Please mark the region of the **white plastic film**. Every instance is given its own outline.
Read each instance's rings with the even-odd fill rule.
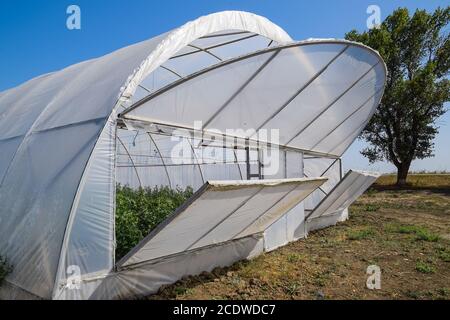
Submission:
[[[278,144],[326,155],[341,156],[362,129],[364,124],[374,111],[382,96],[386,74],[385,67],[379,55],[366,47],[345,41],[333,40],[311,40],[271,48],[237,58],[202,71],[189,77],[184,78],[150,95],[143,101],[135,105],[123,114],[124,119],[139,120],[145,122],[192,129],[200,122],[205,132],[215,132],[219,129],[222,134],[255,140],[269,140],[274,129],[280,134]],[[268,130],[265,138],[261,138],[255,133],[262,129]]]
[[[104,129],[91,156],[91,162],[88,166],[85,174],[86,180],[81,182],[79,196],[75,200],[71,218],[66,229],[65,242],[62,250],[56,289],[54,293],[54,298],[59,298],[60,291],[67,285],[67,277],[71,275],[74,267],[78,269],[82,278],[90,278],[107,274],[113,269],[114,261],[114,212],[115,198],[114,173],[115,147],[115,122],[110,119]]]
[[[310,214],[307,218],[309,220],[323,216],[332,215],[347,208],[379,177],[378,173],[354,171],[350,170],[340,182],[336,186],[321,202]]]

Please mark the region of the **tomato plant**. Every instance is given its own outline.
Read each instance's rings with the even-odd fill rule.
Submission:
[[[125,186],[118,185],[116,191],[116,262],[127,253],[152,230],[177,208],[185,202],[193,193],[191,186],[183,190],[179,188],[174,190],[168,187],[151,187],[135,189]]]

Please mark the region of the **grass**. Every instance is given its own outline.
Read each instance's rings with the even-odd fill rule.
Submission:
[[[433,242],[437,242],[440,238],[440,236],[427,230],[421,230],[416,233],[416,240]]]
[[[366,239],[374,235],[375,231],[371,228],[365,228],[361,230],[350,230],[347,234],[347,238],[350,240],[359,240]]]
[[[440,237],[438,234],[432,232],[426,228],[422,226],[410,225],[398,225],[396,226],[390,226],[389,225],[388,230],[392,232],[396,232],[402,234],[414,234],[415,236],[415,240],[422,241],[435,242],[439,241]]]
[[[381,207],[380,205],[374,204],[367,204],[364,209],[366,210],[364,211],[370,212],[374,212],[378,211]]]
[[[430,274],[435,273],[436,270],[435,269],[433,265],[429,263],[421,261],[420,261],[416,263],[416,267],[415,268],[418,272],[426,274]]]
[[[446,297],[450,297],[450,289],[446,288],[442,288],[438,289],[438,292],[441,296]]]
[[[179,295],[183,295],[189,293],[189,289],[185,287],[181,286],[174,288],[176,294]]]
[[[438,246],[437,249],[438,256],[442,261],[446,262],[450,262],[450,248],[448,247],[442,246]]]
[[[296,282],[295,282],[288,284],[285,288],[285,290],[287,294],[292,296],[296,294],[297,294],[300,289],[300,285]]]
[[[403,234],[413,234],[419,232],[424,232],[423,227],[412,225],[401,225],[397,227],[395,231],[396,232]]]
[[[157,294],[148,299],[232,299],[424,299],[450,299],[450,180],[445,190],[430,188],[419,189],[424,185],[442,185],[440,181],[448,181],[447,177],[430,177],[422,175],[423,183],[419,180],[416,188],[399,190],[387,188],[383,189],[372,188],[350,207],[350,219],[335,226],[310,233],[307,239],[303,239],[271,252],[262,255],[250,261],[240,261],[229,267],[221,268],[195,276],[184,278],[174,285],[166,286]],[[381,268],[381,290],[370,290],[366,288],[367,274],[367,267],[374,264]],[[181,286],[187,290],[174,289]]]
[[[296,253],[292,253],[288,255],[287,260],[290,263],[295,263],[300,261],[302,257],[300,257],[302,256]]]
[[[407,187],[413,188],[436,189],[448,189],[450,182],[450,174],[441,174],[419,173],[415,173],[413,174],[409,174],[407,178]],[[390,187],[396,184],[396,174],[382,175],[375,183],[374,187]]]

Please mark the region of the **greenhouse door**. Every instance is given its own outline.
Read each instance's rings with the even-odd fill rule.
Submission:
[[[350,206],[357,198],[363,194],[366,189],[372,185],[379,176],[377,173],[354,171],[350,170],[338,184],[327,195],[306,218],[310,220],[322,217],[331,216],[334,214],[339,213]]]
[[[117,265],[119,269],[149,261],[235,240],[263,232],[274,222],[302,201],[328,179],[324,178],[295,178],[293,179],[250,180],[242,181],[210,181],[206,183],[184,204],[155,229],[128,254]]]

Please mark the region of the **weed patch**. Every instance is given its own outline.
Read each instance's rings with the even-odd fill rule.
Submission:
[[[376,204],[370,204],[370,203],[365,205],[364,210],[367,212],[377,212],[381,207],[380,205]]]
[[[435,242],[439,241],[440,237],[438,234],[435,234],[425,229],[423,230],[421,230],[416,233],[416,240],[422,241]]]
[[[292,283],[290,283],[284,287],[284,289],[285,293],[292,296],[297,294],[300,288],[300,285],[298,283],[294,282]]]
[[[446,247],[438,247],[437,249],[439,258],[443,261],[446,262],[450,262],[450,248]]]
[[[401,225],[396,228],[394,228],[394,232],[396,232],[402,234],[413,234],[424,230],[420,227],[412,225]]]
[[[175,287],[174,291],[176,295],[184,295],[188,293],[189,291],[189,289],[183,286],[177,286],[179,287]]]
[[[416,263],[416,267],[415,268],[418,272],[426,274],[431,274],[436,272],[435,267],[429,263],[422,261],[420,261]]]
[[[387,227],[387,231],[403,234],[414,234],[416,235],[415,240],[421,241],[436,242],[440,240],[440,236],[439,235],[432,232],[426,228],[424,227],[412,225],[395,225],[393,226],[391,225]]]
[[[445,298],[450,296],[450,289],[446,288],[441,288],[437,290],[438,294],[443,297],[445,297]]]
[[[299,254],[295,253],[291,253],[293,254],[289,254],[287,258],[288,262],[293,263],[299,262],[300,261],[302,257]]]
[[[362,240],[370,237],[374,235],[375,233],[373,229],[369,228],[364,228],[366,229],[356,230],[352,230],[347,233],[347,238],[350,240]]]

